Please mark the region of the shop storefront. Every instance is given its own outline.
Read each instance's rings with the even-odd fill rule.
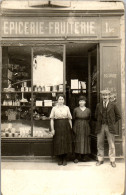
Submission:
[[[13,8],[5,3],[2,5],[1,26],[1,62],[2,66],[1,71],[1,136],[2,156],[26,156],[30,155],[39,156],[53,156],[53,139],[50,133],[50,121],[49,117],[51,109],[57,103],[56,98],[58,94],[64,94],[66,97],[66,104],[70,107],[71,113],[77,105],[77,99],[80,94],[86,95],[87,99],[87,105],[91,110],[92,115],[91,122],[91,132],[90,136],[91,144],[91,152],[94,157],[97,151],[97,141],[95,131],[95,122],[94,114],[96,105],[100,100],[99,92],[103,89],[109,89],[112,93],[111,101],[116,101],[119,109],[122,114],[122,121],[116,125],[116,140],[115,138],[117,157],[123,157],[123,146],[122,131],[124,128],[124,120],[125,110],[123,107],[125,101],[124,94],[124,87],[121,81],[125,82],[124,67],[124,32],[122,31],[124,19],[124,10],[123,3],[116,3],[94,2],[94,8],[90,3],[87,10],[85,2],[73,3],[60,6],[50,6],[51,4],[44,6],[32,7],[20,2],[21,7]],[[107,157],[108,145],[106,140],[105,145],[105,153]]]

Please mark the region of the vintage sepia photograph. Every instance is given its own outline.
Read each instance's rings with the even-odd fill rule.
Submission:
[[[1,158],[0,195],[126,195],[125,187],[125,121],[126,117],[125,94],[125,2],[121,0],[49,0],[0,0],[0,109],[0,133],[1,139],[0,146]]]

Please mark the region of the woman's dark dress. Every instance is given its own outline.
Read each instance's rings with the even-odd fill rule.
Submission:
[[[69,119],[73,119],[72,118],[70,111],[68,107],[64,105],[62,108],[58,106],[53,107],[52,112],[51,110],[50,118],[54,120],[54,124],[55,134],[53,138],[54,154],[55,155],[60,155],[65,154],[72,153],[72,131],[70,126]]]
[[[85,154],[89,154],[90,152],[90,142],[89,138],[90,130],[89,123],[91,112],[90,114],[90,109],[86,108],[83,112],[80,108],[81,107],[78,107],[74,109],[73,117],[74,121],[73,131],[74,131],[75,136],[74,140],[75,148],[75,153]]]

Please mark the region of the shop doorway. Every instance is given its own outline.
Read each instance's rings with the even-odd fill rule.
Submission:
[[[94,133],[95,123],[95,119],[94,117],[96,105],[99,101],[99,92],[100,88],[99,77],[100,73],[99,66],[99,45],[95,43],[68,43],[66,47],[66,103],[70,108],[72,114],[74,109],[74,108],[78,106],[78,97],[81,95],[85,95],[87,99],[87,101],[86,106],[91,109],[91,133],[95,134]]]

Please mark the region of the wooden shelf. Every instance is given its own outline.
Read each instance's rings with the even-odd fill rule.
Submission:
[[[1,93],[9,94],[10,93],[31,93],[31,91],[26,92],[24,91],[25,92],[18,91],[10,92],[6,92],[2,91]]]
[[[1,107],[32,107],[30,106],[25,105],[27,106],[20,105],[20,106],[7,105],[1,105]]]
[[[45,119],[41,119],[37,120],[33,118],[34,121],[50,121],[50,119],[49,118]]]
[[[52,106],[35,106],[35,107],[48,108],[52,108]]]
[[[37,92],[33,91],[33,93],[44,94],[48,93],[46,94],[51,93],[49,94],[54,93],[63,93],[63,91],[59,92],[61,91],[54,92],[56,91],[49,91]],[[17,91],[9,92],[11,91],[7,92],[3,91],[0,93],[6,93],[4,94],[13,93],[32,93],[31,91],[25,92],[27,91],[21,92],[23,91]]]
[[[33,93],[38,93],[42,94],[47,93],[63,93],[63,91],[47,91],[37,92],[33,91]]]

